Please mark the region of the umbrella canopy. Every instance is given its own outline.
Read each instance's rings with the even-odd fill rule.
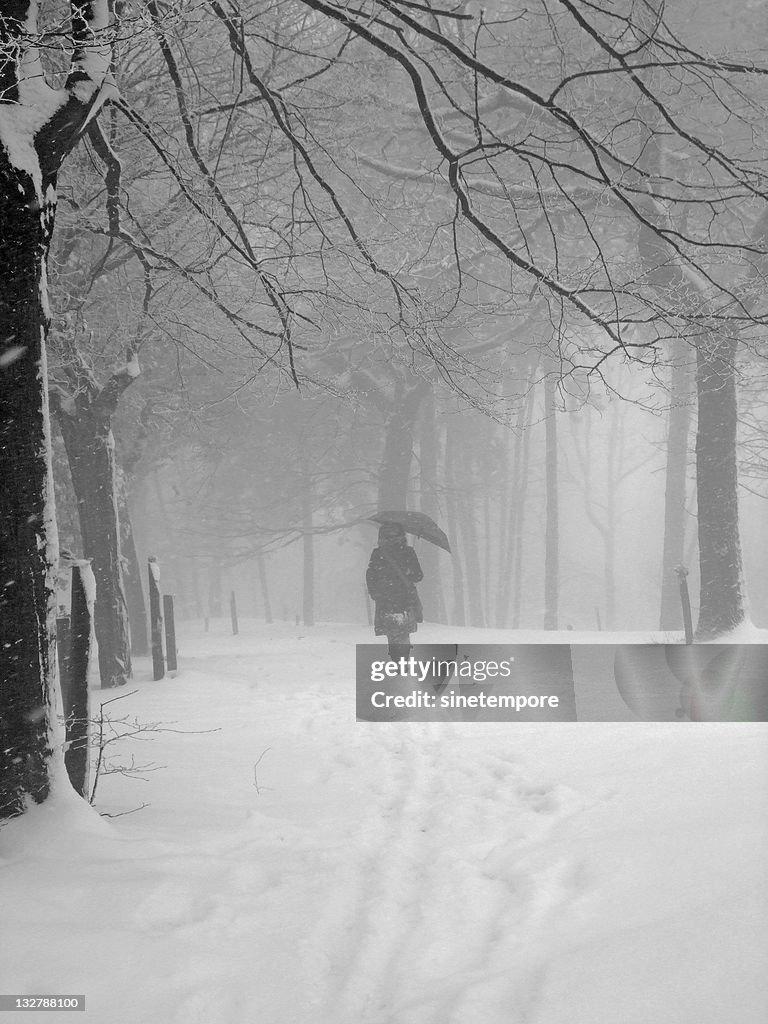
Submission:
[[[396,523],[402,526],[406,532],[421,538],[449,552],[451,551],[447,536],[441,528],[427,514],[416,511],[394,510],[387,510],[368,517],[370,521],[382,524],[389,523]]]

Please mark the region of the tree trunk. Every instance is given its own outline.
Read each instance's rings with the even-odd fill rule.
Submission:
[[[605,505],[604,529],[600,531],[603,539],[605,556],[604,561],[605,627],[609,631],[617,628],[616,548],[616,529],[619,516],[617,509],[617,498],[622,478],[628,471],[626,466],[624,439],[625,432],[624,405],[614,401],[612,412],[612,422],[608,444]]]
[[[519,471],[515,477],[518,482],[514,498],[515,506],[514,526],[511,530],[511,538],[509,572],[511,579],[512,605],[512,629],[520,628],[521,622],[523,559],[525,547],[523,542],[525,525],[526,502],[530,461],[531,437],[531,425],[535,396],[535,388],[531,385],[526,403],[522,429],[522,450]]]
[[[527,487],[527,474],[519,498],[519,508],[516,523],[516,531],[514,547],[514,560],[511,571],[512,579],[512,628],[517,629],[521,628],[522,616],[523,576],[525,547],[524,540],[525,516],[525,503]],[[530,443],[529,439],[526,443],[526,455],[529,455]],[[526,457],[526,468],[529,460]]]
[[[558,627],[559,575],[559,511],[556,410],[555,405],[555,382],[549,374],[544,377],[544,408],[546,439],[546,499],[545,532],[544,629],[555,631]]]
[[[492,615],[492,593],[493,569],[498,560],[499,552],[494,547],[492,505],[490,490],[487,486],[483,499],[483,538],[484,550],[483,554],[484,568],[483,576],[484,584],[484,606],[486,610],[486,624],[490,626]]]
[[[466,574],[465,586],[468,598],[468,619],[471,626],[484,627],[482,572],[474,500],[475,488],[473,484],[474,473],[471,456],[459,436],[461,421],[454,415],[449,424],[449,435],[450,456],[454,465],[460,467],[460,481],[456,482],[453,489]]]
[[[395,398],[386,422],[384,447],[379,478],[378,499],[378,510],[397,509],[406,509],[413,452],[415,427],[421,402],[430,389],[427,382],[419,380],[415,384],[405,385],[398,381],[395,391]]]
[[[137,552],[130,513],[126,501],[121,501],[119,511],[119,519],[124,571],[124,586],[130,629],[130,648],[132,655],[143,656],[149,654],[149,640],[147,624],[147,611],[142,582],[141,567]]]
[[[95,394],[82,387],[75,399],[64,399],[54,392],[52,400],[64,441],[77,502],[84,557],[91,561],[96,584],[96,598],[94,620],[98,651],[101,686],[107,688],[125,684],[131,674],[128,610],[123,583],[121,544],[116,497],[116,466],[111,421],[118,395],[110,393],[107,385]]]
[[[437,521],[441,517],[437,494],[438,454],[439,443],[435,419],[435,405],[434,398],[431,393],[423,404],[420,428],[419,443],[419,509]],[[424,580],[420,587],[420,594],[424,610],[424,616],[427,621],[438,622],[444,621],[444,606],[440,581],[440,558],[444,557],[434,545],[427,544],[421,554],[420,559],[424,575]]]
[[[269,624],[273,622],[266,568],[266,561],[263,552],[259,551],[256,556],[259,581],[261,595],[264,612],[265,622]]]
[[[738,508],[738,480],[736,450],[737,426],[736,368],[735,364],[737,340],[714,333],[700,338],[697,348],[698,419],[696,449],[700,590],[699,618],[696,633],[698,639],[712,638],[730,631],[745,619],[745,610]]]
[[[662,564],[660,630],[678,630],[682,628],[682,615],[679,596],[678,578],[674,572],[677,567],[686,563],[684,550],[687,518],[686,505],[688,457],[688,438],[690,427],[690,402],[689,369],[682,356],[678,355],[672,362],[670,386],[670,406],[668,422],[664,517],[664,534]]]
[[[303,558],[303,580],[302,617],[304,625],[313,626],[315,621],[314,594],[315,587],[314,568],[315,563],[312,482],[308,466],[304,463],[303,470],[302,500]]]
[[[448,533],[452,549],[452,579],[453,605],[452,624],[463,627],[466,621],[464,589],[463,554],[458,544],[459,529],[455,488],[456,484],[455,461],[456,456],[455,445],[452,438],[451,420],[449,420],[446,436],[445,451],[446,510]]]
[[[477,526],[474,507],[471,498],[462,488],[457,497],[462,544],[465,554],[465,562],[467,578],[467,587],[469,602],[469,625],[481,628],[486,626],[483,607],[483,598],[482,577]]]
[[[515,483],[520,456],[520,434],[516,433],[513,440],[510,433],[503,438],[504,464],[504,477],[499,498],[498,562],[495,572],[496,589],[493,602],[494,612],[494,623],[497,628],[503,628],[506,624],[508,611],[511,575],[510,571],[511,561],[510,555],[513,532],[516,488]],[[520,412],[516,421],[520,424]],[[491,605],[489,603],[489,621]]]
[[[615,520],[611,517],[614,510],[615,502],[609,507],[606,517],[606,528],[603,536],[605,552],[604,573],[605,607],[605,628],[610,631],[616,628],[617,617],[616,612],[616,539]],[[609,487],[613,485],[609,482]]]
[[[31,175],[12,166],[0,146],[0,262],[4,275],[0,293],[0,681],[0,819],[23,812],[27,795],[41,803],[49,793],[49,763],[54,745],[52,708],[56,683],[56,663],[51,642],[55,627],[55,567],[57,542],[53,506],[44,337],[48,326],[44,308],[44,271],[53,207],[40,209]]]
[[[54,221],[58,170],[105,96],[100,93],[112,60],[108,2],[82,2],[72,20],[73,50],[64,89],[52,90],[46,83],[38,49],[37,5],[28,0],[3,5],[0,56],[0,258],[3,280],[0,290],[0,680],[0,819],[22,813],[29,797],[41,803],[49,794],[53,769],[57,676],[51,641],[55,632],[55,568],[57,540],[54,516],[45,347],[48,326],[46,264]]]

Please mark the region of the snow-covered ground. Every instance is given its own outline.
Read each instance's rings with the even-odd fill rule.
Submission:
[[[61,786],[51,800],[0,830],[0,993],[86,994],[86,1019],[102,1024],[237,1024],[680,1024],[763,1024],[768,1018],[768,724],[613,721],[569,723],[354,722],[354,643],[372,640],[361,627],[321,626],[310,629],[246,623],[235,638],[220,623],[216,631],[181,630],[179,676],[152,683],[148,664],[138,664],[135,692],[109,706],[110,715],[161,725],[116,751],[122,761],[163,765],[140,780],[109,774],[99,781],[98,809],[121,817],[101,817]],[[419,641],[534,642],[547,636],[426,628]],[[63,1014],[32,1012],[22,1018],[49,1023]]]

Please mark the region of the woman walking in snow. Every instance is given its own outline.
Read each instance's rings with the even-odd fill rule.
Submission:
[[[417,630],[417,623],[423,621],[422,609],[415,584],[423,580],[423,573],[414,549],[407,544],[404,527],[396,523],[385,523],[380,527],[377,547],[373,549],[366,574],[366,582],[369,594],[375,603],[374,631],[377,636],[386,635],[389,643],[389,654],[391,658],[408,657],[411,645],[409,636]]]

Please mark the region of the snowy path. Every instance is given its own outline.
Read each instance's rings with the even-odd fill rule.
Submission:
[[[768,941],[767,725],[616,724],[355,723],[349,630],[323,626],[301,640],[293,629],[255,629],[243,636],[185,637],[179,678],[136,684],[139,692],[114,706],[126,713],[188,731],[158,733],[134,754],[167,766],[141,782],[110,775],[102,781],[102,809],[117,813],[148,800],[149,806],[124,818],[96,819],[65,796],[0,833],[0,896],[3,910],[0,991],[86,993],[89,1019],[102,1024],[225,1024],[253,1020],[292,1024],[716,1024],[763,1024],[768,1008],[768,986],[761,958]]]
[[[563,860],[538,866],[530,876],[524,867],[533,849],[540,849],[560,810],[553,792],[522,783],[512,763],[502,758],[486,758],[470,767],[447,747],[438,726],[419,726],[405,740],[393,734],[373,737],[371,745],[383,764],[392,764],[374,793],[371,817],[376,821],[346,855],[352,884],[345,888],[346,904],[340,915],[326,915],[332,926],[319,928],[321,946],[335,951],[324,980],[321,1020],[431,1022],[496,1019],[514,1005],[509,965],[520,962],[523,934],[528,942],[552,908],[552,896],[571,867]],[[329,910],[336,910],[336,900],[329,898]]]

